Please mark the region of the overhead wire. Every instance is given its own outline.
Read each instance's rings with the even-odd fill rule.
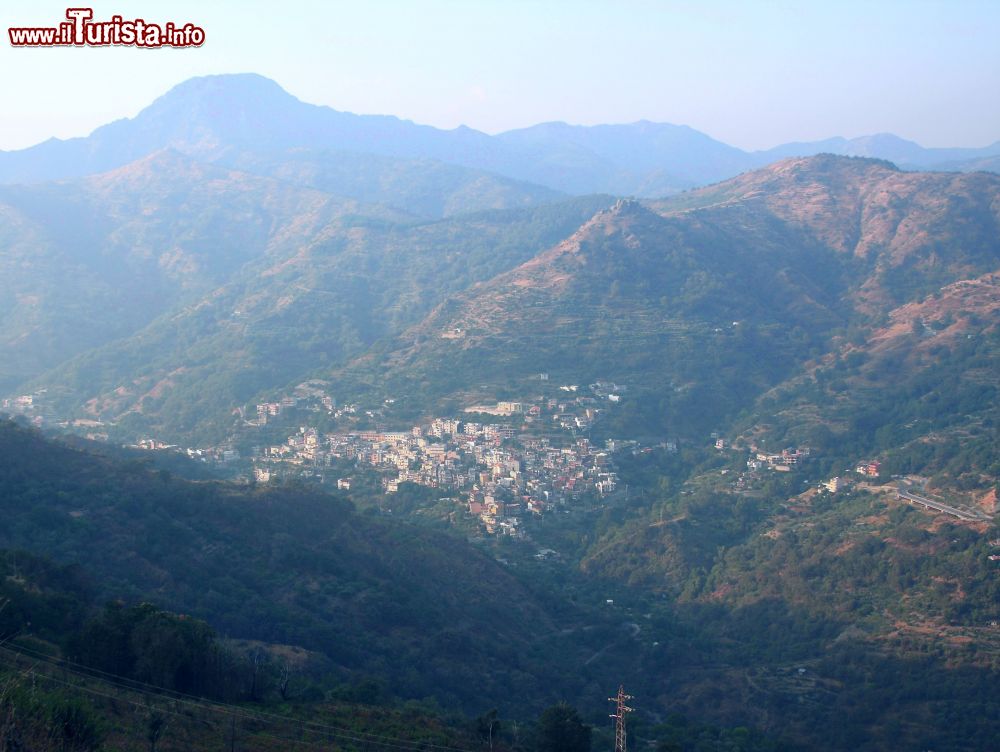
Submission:
[[[261,723],[280,723],[297,725],[311,732],[357,743],[374,745],[409,751],[469,752],[463,748],[423,741],[402,738],[351,730],[319,722],[248,709],[242,706],[192,695],[104,671],[65,659],[48,655],[24,646],[13,647],[0,645],[0,653],[6,652],[43,663],[52,668],[62,670],[80,678],[104,682],[124,691],[143,692],[186,705],[230,714],[244,719]]]

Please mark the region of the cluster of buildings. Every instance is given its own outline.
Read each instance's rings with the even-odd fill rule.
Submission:
[[[173,451],[185,454],[191,459],[219,464],[226,464],[238,461],[242,458],[239,450],[230,444],[226,444],[204,448],[183,448],[178,445],[170,444],[151,438],[143,438],[132,444],[125,445],[131,448],[152,451]]]
[[[291,410],[299,410],[303,409],[312,412],[325,412],[335,418],[339,418],[357,413],[357,406],[352,404],[338,406],[333,398],[326,390],[328,382],[317,380],[304,382],[296,386],[292,393],[281,397],[278,401],[260,403],[256,405],[256,419],[247,419],[247,425],[265,426],[273,418],[280,416]]]
[[[45,394],[46,390],[42,389],[35,393],[20,395],[0,400],[0,410],[20,415],[30,420],[35,426],[42,427],[55,420],[54,412],[46,405]]]
[[[782,472],[790,472],[794,467],[802,462],[810,456],[810,448],[806,447],[784,449],[779,453],[770,453],[758,451],[753,451],[747,462],[747,468],[751,471],[764,469]]]
[[[806,461],[810,457],[811,451],[809,447],[790,447],[777,452],[765,452],[751,444],[749,456],[746,462],[746,470],[740,474],[733,483],[733,487],[739,491],[745,491],[753,488],[762,477],[762,473],[766,471],[784,473],[790,472]],[[716,440],[715,447],[720,450],[727,448],[725,441],[721,438]]]
[[[522,537],[525,515],[537,515],[588,493],[604,496],[615,491],[618,481],[612,460],[612,453],[635,442],[609,442],[596,447],[582,434],[599,415],[601,398],[596,391],[606,391],[605,385],[593,385],[589,393],[531,402],[500,401],[494,406],[474,406],[465,410],[469,420],[440,417],[406,431],[364,430],[324,434],[314,427],[303,426],[282,444],[261,448],[254,460],[254,479],[263,483],[287,473],[319,472],[341,459],[382,471],[384,491],[394,494],[404,482],[444,490],[481,522],[488,534]],[[350,488],[351,478],[338,479],[339,488]],[[272,402],[258,407],[258,414],[270,412]],[[486,420],[485,415],[512,420]]]
[[[35,394],[29,394],[27,395],[22,395],[11,398],[3,399],[0,403],[0,407],[7,409],[24,409],[34,407],[35,398]]]
[[[865,460],[857,463],[854,469],[857,474],[865,478],[873,479],[879,477],[881,470],[881,463],[875,460]],[[821,488],[831,493],[838,493],[851,485],[851,481],[848,478],[837,476],[821,483]]]
[[[752,446],[746,464],[747,470],[738,477],[733,486],[738,490],[745,490],[753,486],[754,481],[759,480],[762,471],[790,472],[810,457],[811,452],[809,447],[786,448],[776,453],[763,452]],[[879,478],[881,471],[881,463],[876,460],[864,460],[856,463],[854,470],[857,474],[870,479]],[[820,483],[820,488],[831,493],[839,493],[851,484],[848,478],[837,476]],[[720,450],[726,447],[723,439],[717,439],[715,447]]]

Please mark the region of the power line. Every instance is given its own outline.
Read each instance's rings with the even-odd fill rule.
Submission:
[[[335,730],[324,731],[316,728],[305,728],[310,723],[291,718],[271,716],[291,726],[299,725],[299,731],[324,736],[335,740],[402,750],[424,749],[432,745],[395,738],[400,744],[387,741],[393,737],[382,737],[378,740],[361,738],[352,734]],[[214,712],[245,721],[274,725],[276,721],[264,719],[251,713],[236,711],[221,705],[214,705],[210,703],[200,703],[174,698],[165,697],[164,699],[184,705],[192,706],[201,710]],[[137,707],[147,707],[145,703],[69,682],[47,674],[37,674],[29,668],[29,673],[45,681],[63,685],[77,691],[115,701],[124,701]],[[276,736],[260,731],[253,731],[255,737],[318,747],[318,743]],[[86,676],[82,676],[72,671],[67,672],[81,678],[105,682],[119,689],[130,689],[115,684],[107,680]],[[164,708],[157,709],[190,721],[191,717],[178,711]],[[196,720],[209,726],[212,726],[205,718]]]
[[[64,686],[76,691],[117,702],[123,701],[136,707],[144,709],[147,705],[137,700],[129,699],[63,680],[53,676],[44,674],[38,674],[39,679]],[[319,744],[303,740],[299,740],[276,736],[262,732],[254,732],[255,737],[287,743],[306,745],[312,747],[322,748]],[[189,715],[168,708],[158,707],[156,711],[181,718],[188,722],[192,720]],[[195,719],[208,726],[212,725],[206,719]]]
[[[204,710],[229,714],[245,720],[261,723],[298,725],[302,730],[343,740],[409,751],[418,750],[437,750],[441,752],[469,752],[463,748],[449,746],[427,741],[419,741],[350,730],[314,721],[293,718],[263,711],[253,711],[234,704],[211,700],[172,690],[89,667],[65,659],[53,657],[25,647],[0,646],[0,651],[36,661],[66,672],[79,678],[99,681],[122,690],[155,694],[172,701]],[[42,675],[55,681],[59,681],[52,676]],[[80,686],[80,690],[96,692]]]

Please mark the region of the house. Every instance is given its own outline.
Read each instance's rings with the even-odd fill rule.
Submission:
[[[858,463],[855,469],[855,472],[861,475],[874,478],[879,476],[880,472],[880,462],[872,460],[873,461],[865,461]]]

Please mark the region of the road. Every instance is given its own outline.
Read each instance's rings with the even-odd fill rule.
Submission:
[[[960,509],[929,498],[912,493],[901,488],[897,488],[897,498],[904,499],[931,509],[951,515],[963,520],[970,521],[987,521],[991,518],[984,513],[976,511],[976,512]]]

